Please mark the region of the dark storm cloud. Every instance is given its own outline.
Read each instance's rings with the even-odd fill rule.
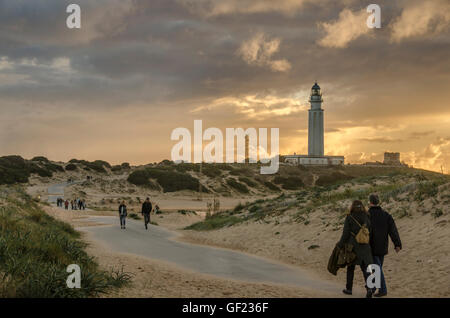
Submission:
[[[140,77],[144,83],[134,83],[135,90],[141,91],[152,85],[167,87],[164,96],[159,96],[156,92],[145,94],[149,102],[154,98],[171,98],[175,100],[194,98],[214,98],[221,95],[236,95],[260,91],[270,87],[282,94],[309,87],[315,78],[326,84],[339,83],[332,95],[339,95],[339,89],[354,88],[355,94],[374,96],[384,95],[401,84],[402,77],[393,74],[406,73],[413,64],[419,78],[431,78],[434,70],[430,70],[424,57],[436,56],[440,65],[435,65],[435,70],[449,67],[447,59],[443,59],[448,49],[448,43],[431,43],[427,46],[419,45],[387,46],[388,28],[379,31],[376,38],[357,39],[348,50],[323,49],[315,43],[322,35],[316,23],[336,19],[343,8],[358,10],[365,8],[365,4],[354,1],[339,3],[332,1],[313,2],[307,1],[292,15],[269,11],[250,13],[241,12],[204,17],[203,10],[194,11],[182,1],[171,0],[155,1],[92,2],[80,1],[84,21],[82,30],[69,30],[64,27],[67,1],[2,1],[1,26],[2,42],[0,56],[6,56],[11,61],[25,58],[36,59],[37,63],[48,63],[59,56],[71,59],[72,74],[66,80],[59,78],[53,87],[50,78],[45,79],[45,86],[38,86],[46,75],[39,76],[39,69],[30,70],[30,76],[36,79],[35,90],[60,90],[64,96],[79,94],[88,98],[102,97],[107,89],[114,90],[121,86],[129,89],[125,80]],[[263,68],[249,66],[235,54],[242,42],[248,40],[258,31],[281,40],[278,54],[291,64],[291,70],[284,74],[275,74]],[[383,21],[386,25],[401,9],[389,1],[381,1],[380,5],[384,6]],[[345,107],[358,115],[358,105],[335,105],[336,109]],[[120,4],[122,13],[112,16],[107,14]],[[93,33],[84,43],[78,33]],[[419,79],[407,85],[425,85],[427,80]],[[11,88],[9,96],[30,86]],[[89,18],[102,18],[97,21],[88,21]],[[205,7],[211,6],[211,2],[204,2]],[[68,85],[73,93],[68,92]]]
[[[327,131],[336,136],[353,127],[396,127],[410,117],[435,116],[448,112],[450,65],[448,54],[450,47],[445,1],[428,2],[423,9],[424,1],[401,1],[379,0],[382,9],[382,28],[361,34],[349,41],[341,41],[339,48],[327,46],[320,41],[328,35],[324,24],[339,25],[342,10],[350,10],[356,18],[372,2],[356,0],[335,1],[289,0],[272,1],[202,0],[123,0],[75,1],[82,7],[82,30],[66,29],[66,6],[74,1],[51,0],[0,0],[0,100],[4,117],[22,105],[38,105],[43,112],[58,104],[62,112],[118,111],[130,106],[145,108],[167,119],[175,112],[183,119],[203,118],[213,125],[283,127],[282,136],[296,136],[301,129],[306,129],[306,111],[298,105],[307,105],[307,93],[316,79],[324,92]],[[424,11],[425,32],[409,34],[404,26],[409,20],[408,8]],[[363,143],[401,142],[400,138],[359,136]],[[413,132],[435,129],[431,127],[411,128],[410,138],[421,136]],[[344,27],[336,36],[352,31]]]

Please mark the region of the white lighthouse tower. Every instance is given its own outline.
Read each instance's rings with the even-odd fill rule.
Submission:
[[[321,106],[323,102],[320,86],[316,82],[312,87],[309,101],[311,105],[311,107],[308,112],[308,155],[296,155],[298,154],[284,156],[284,162],[289,164],[298,165],[343,165],[345,160],[344,156],[324,156],[324,112]]]
[[[308,139],[308,156],[313,157],[324,157],[324,117],[323,110],[321,107],[323,101],[322,96],[319,86],[316,81],[311,90],[311,95],[309,101],[311,105],[311,109],[309,111]]]

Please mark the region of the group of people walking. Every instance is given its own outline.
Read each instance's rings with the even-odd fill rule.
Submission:
[[[149,197],[148,196],[142,205],[141,213],[144,218],[144,221],[145,229],[148,230],[148,225],[150,222],[150,213],[152,212],[153,208],[152,204]],[[127,212],[127,207],[125,203],[125,201],[122,201],[118,208],[121,229],[126,229],[126,218],[128,213]],[[155,211],[159,210],[159,208],[156,204],[155,209]]]
[[[372,194],[368,197],[370,206],[367,212],[361,200],[355,200],[352,205],[350,211],[345,220],[342,235],[335,248],[348,249],[353,249],[353,253],[356,254],[354,260],[347,265],[347,272],[346,287],[343,291],[344,294],[351,295],[352,291],[355,266],[359,265],[363,273],[364,281],[367,282],[367,278],[371,275],[367,270],[368,266],[372,264],[378,265],[380,269],[380,287],[377,294],[375,288],[369,288],[366,282],[366,297],[371,298],[372,296],[379,297],[387,296],[387,289],[383,269],[384,258],[388,251],[388,237],[390,237],[397,253],[402,249],[402,245],[396,225],[391,215],[385,211],[380,206],[380,200],[377,194]]]
[[[86,208],[86,203],[84,199],[78,199],[80,198],[74,199],[69,201],[68,199],[64,200],[63,198],[57,198],[57,202],[56,202],[58,207],[63,207],[67,210],[69,210],[69,205],[70,205],[72,210],[85,210]]]

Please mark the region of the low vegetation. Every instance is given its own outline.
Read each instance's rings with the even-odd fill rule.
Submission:
[[[167,169],[157,168],[148,168],[137,170],[131,173],[128,178],[128,182],[139,186],[143,186],[151,188],[156,187],[152,180],[153,178],[161,186],[164,192],[173,192],[183,190],[187,190],[198,191],[200,185],[199,180],[186,173],[182,173],[180,172]],[[202,188],[202,192],[210,192],[203,185]]]
[[[316,184],[318,186],[324,186],[331,185],[344,182],[353,179],[353,177],[345,174],[341,172],[332,172],[331,174],[327,175],[322,175],[317,179]]]
[[[196,211],[190,210],[181,209],[177,211],[179,213],[183,215],[187,215],[191,214],[195,215],[198,213],[194,212]]]
[[[73,163],[69,163],[69,164],[65,166],[65,170],[68,171],[73,171],[78,170],[77,166],[74,164]]]
[[[141,220],[141,217],[136,213],[130,213],[129,212],[128,217],[135,220]]]
[[[233,178],[228,178],[226,181],[227,185],[228,185],[236,190],[241,193],[245,193],[243,194],[249,193],[249,190],[246,185],[237,181]]]
[[[436,173],[411,169],[401,173],[394,171],[385,171],[385,175],[365,175],[359,178],[355,177],[350,178],[335,174],[328,181],[326,186],[303,187],[299,192],[284,192],[277,197],[272,199],[258,200],[244,204],[240,203],[233,209],[215,214],[201,222],[192,225],[187,229],[196,230],[210,230],[230,226],[249,221],[256,222],[278,222],[277,216],[283,216],[284,222],[294,222],[306,225],[310,224],[310,215],[316,211],[337,216],[339,220],[333,224],[334,231],[342,222],[352,201],[357,199],[366,202],[370,193],[377,193],[384,204],[395,202],[391,212],[394,218],[412,217],[411,204],[419,205],[418,211],[422,209],[422,213],[426,213],[422,205],[425,199],[431,204],[428,211],[433,218],[439,218],[446,213],[440,204],[447,196],[446,192],[450,186],[450,177]],[[297,177],[282,177],[277,176],[274,181],[286,187]]]
[[[241,218],[226,214],[218,213],[220,214],[213,215],[205,219],[204,221],[195,223],[185,228],[186,230],[190,230],[205,231],[217,229],[229,226],[242,222]]]
[[[112,169],[111,165],[107,162],[102,160],[98,160],[91,162],[85,160],[71,159],[68,163],[77,164],[83,166],[83,169],[89,171],[94,171],[100,173],[107,173],[107,172],[106,168]]]
[[[305,186],[301,178],[296,176],[286,177],[276,176],[278,177],[275,177],[273,182],[276,184],[281,185],[283,189],[288,190],[297,190]]]
[[[52,177],[54,172],[63,172],[64,168],[56,164],[51,163],[47,161],[43,158],[37,157],[41,160],[26,160],[19,156],[5,156],[0,158],[0,185],[4,184],[27,183],[31,174],[36,174],[42,177]]]
[[[281,191],[279,187],[276,186],[276,185],[269,181],[265,181],[264,184],[264,186],[268,188],[269,190],[273,191],[277,191],[277,192]]]
[[[124,286],[130,282],[131,276],[121,270],[113,270],[109,272],[101,270],[92,258],[85,251],[86,244],[79,239],[79,234],[70,225],[56,220],[45,213],[22,189],[17,187],[0,188],[1,194],[0,219],[0,297],[25,297],[40,298],[91,297],[106,293],[113,288]],[[81,269],[81,289],[71,289],[67,287],[66,280],[69,274],[65,271],[70,264],[78,264]]]

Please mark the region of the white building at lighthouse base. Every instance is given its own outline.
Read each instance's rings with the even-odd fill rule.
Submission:
[[[314,157],[306,155],[299,155],[293,154],[295,155],[290,155],[284,156],[284,162],[288,164],[297,165],[343,165],[345,160],[344,156],[320,156]]]

